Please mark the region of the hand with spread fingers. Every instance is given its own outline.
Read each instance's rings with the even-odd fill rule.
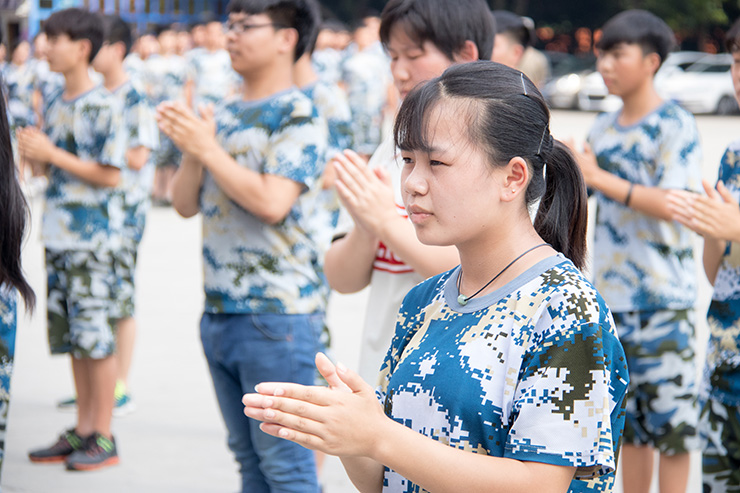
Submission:
[[[667,195],[668,206],[675,220],[688,227],[699,234],[721,240],[728,241],[740,242],[740,206],[725,185],[719,181],[715,190],[708,182],[702,181],[706,195],[699,194],[683,190],[670,190]]]
[[[401,219],[396,209],[396,205],[390,177],[384,169],[370,169],[363,158],[351,150],[346,150],[341,154],[337,154],[332,161],[336,171],[336,179],[335,183],[338,195],[343,204],[354,220],[356,225],[375,237],[382,237],[382,229],[387,226],[390,221]]]
[[[341,365],[334,366],[321,352],[316,359],[317,367],[328,383],[329,387],[306,386],[289,383],[260,383],[256,388],[257,393],[244,395],[242,401],[245,407],[244,411],[247,416],[264,422],[261,426],[262,431],[271,435],[290,440],[307,448],[318,450],[332,455],[348,457],[355,456],[369,456],[372,452],[378,437],[383,435],[378,431],[382,425],[388,421],[376,397],[373,389],[356,374]]]
[[[16,133],[19,154],[23,159],[45,164],[51,161],[53,153],[57,148],[45,133],[37,128],[29,126],[17,130]]]
[[[212,105],[199,106],[200,118],[183,103],[178,101],[167,101],[157,106],[157,118],[159,127],[175,144],[183,153],[189,154],[203,161],[202,157],[218,146],[215,135],[216,127]]]

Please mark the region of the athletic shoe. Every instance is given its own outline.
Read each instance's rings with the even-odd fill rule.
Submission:
[[[29,459],[33,462],[38,462],[55,463],[64,462],[66,458],[75,452],[82,449],[86,443],[86,439],[77,434],[73,427],[60,435],[58,441],[53,445],[47,448],[35,450],[29,453]]]
[[[86,471],[93,470],[114,465],[119,463],[119,459],[114,438],[108,439],[95,431],[86,441],[83,449],[77,450],[66,458],[66,466],[67,470]]]
[[[77,408],[77,400],[75,396],[70,398],[64,399],[57,402],[57,410],[65,412],[75,412],[76,414]]]
[[[119,417],[128,415],[132,413],[136,410],[136,404],[128,393],[124,393],[116,396],[115,404],[113,410],[113,416]]]

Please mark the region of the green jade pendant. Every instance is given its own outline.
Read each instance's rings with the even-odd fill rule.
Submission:
[[[464,295],[460,294],[457,299],[458,303],[462,306],[465,306],[468,302],[468,298]]]

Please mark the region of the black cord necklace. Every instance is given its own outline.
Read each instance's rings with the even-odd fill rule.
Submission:
[[[530,252],[540,247],[549,246],[549,243],[542,243],[532,247],[525,251],[513,260],[481,288],[472,295],[468,297],[460,293],[462,274],[462,266],[460,270],[457,281],[457,287],[459,295],[457,300],[460,305],[465,306],[469,301],[480,293],[504,273],[511,266],[525,255]]]

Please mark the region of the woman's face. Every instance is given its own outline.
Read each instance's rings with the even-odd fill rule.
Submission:
[[[455,63],[429,41],[425,41],[420,45],[409,37],[400,25],[396,24],[390,29],[387,50],[391,58],[391,71],[393,75],[395,85],[402,99],[415,87],[419,84],[441,75],[450,66]]]
[[[462,245],[468,242],[484,239],[483,235],[494,233],[501,222],[500,198],[502,191],[503,171],[489,165],[488,156],[469,141],[466,130],[469,126],[468,112],[472,109],[448,100],[443,100],[427,114],[428,126],[427,142],[431,145],[431,152],[417,151],[403,151],[402,190],[404,202],[409,217],[415,227],[417,236],[422,243],[430,245]]]

